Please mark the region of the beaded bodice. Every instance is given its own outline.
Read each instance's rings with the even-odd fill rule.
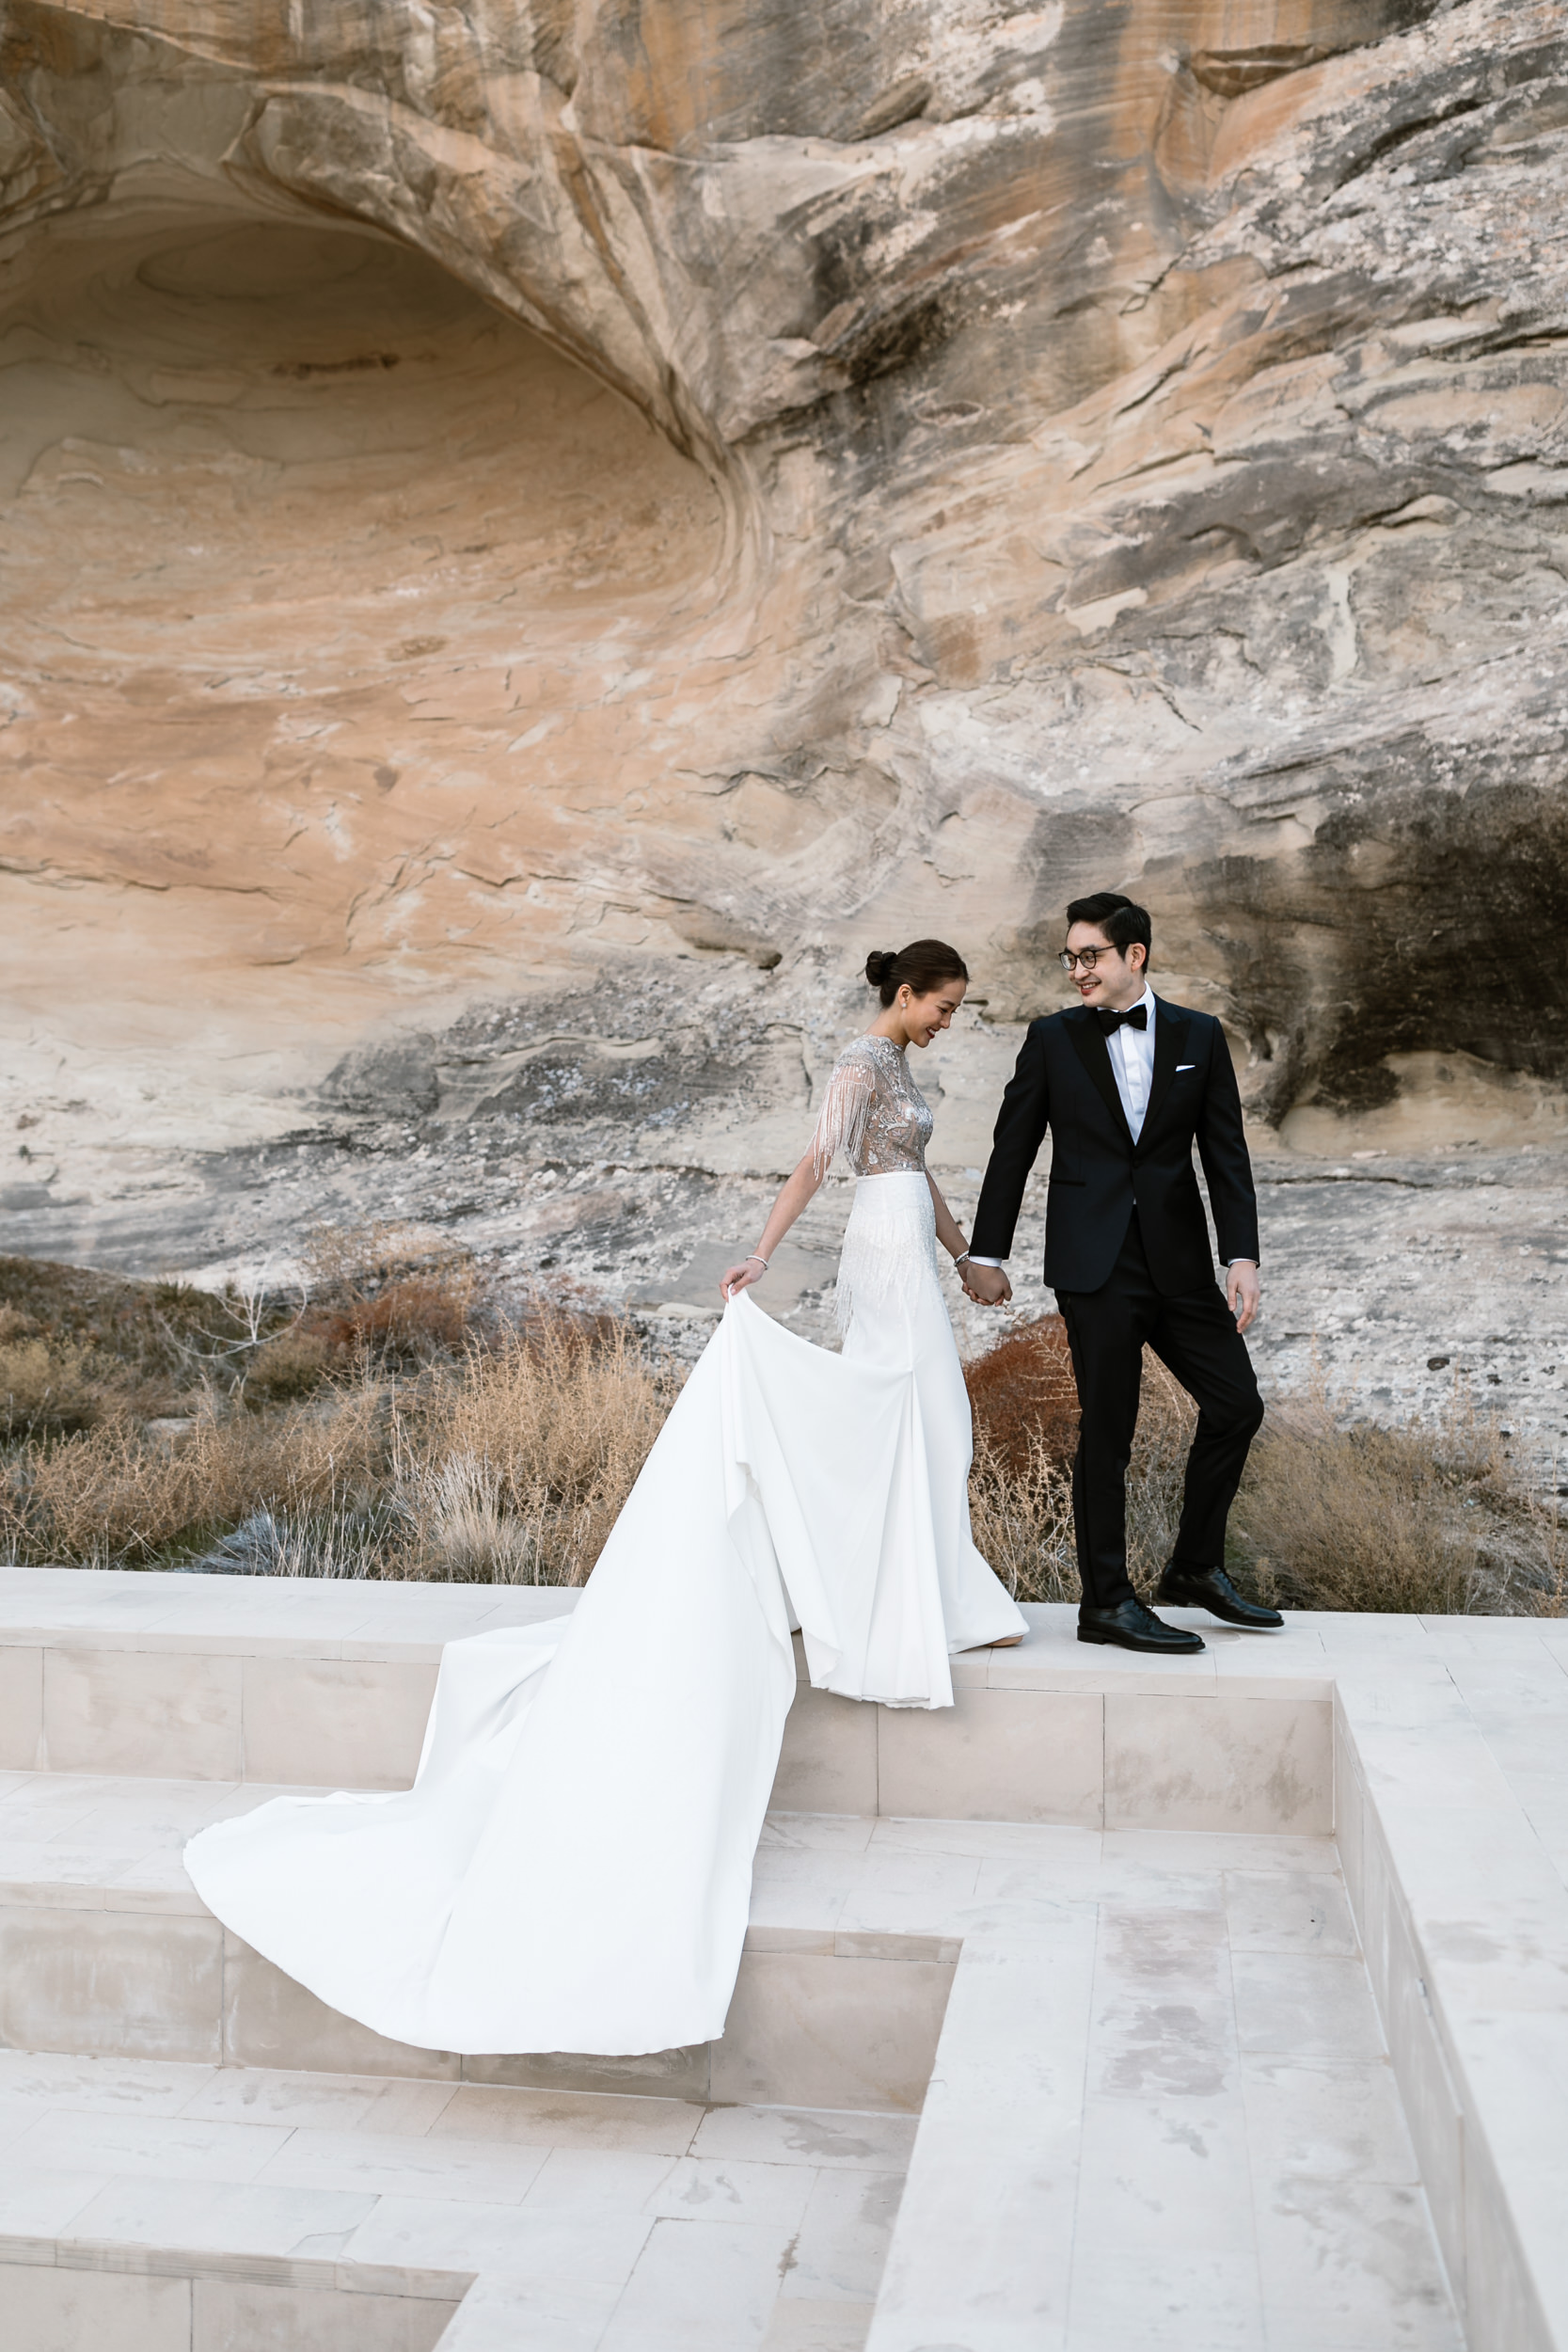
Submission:
[[[933,1115],[912,1080],[904,1052],[890,1040],[873,1032],[855,1040],[841,1055],[832,1071],[813,1142],[813,1165],[818,1176],[824,1175],[841,1149],[857,1176],[901,1172],[924,1173],[924,1152],[934,1127]]]

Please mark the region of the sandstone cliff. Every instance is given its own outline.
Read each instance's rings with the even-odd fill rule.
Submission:
[[[965,945],[992,1025],[1055,1002],[1059,908],[1075,888],[1114,880],[1155,906],[1164,981],[1226,1018],[1263,1143],[1337,1153],[1561,1140],[1568,677],[1568,36],[1546,0],[6,0],[0,10],[0,541],[6,560],[0,859],[11,1114],[39,1125],[8,1200],[224,1188],[182,1156],[379,1120],[456,1164],[486,1134],[521,1156],[768,1171],[789,1153],[867,946],[929,927]],[[954,1162],[977,1152],[1001,1037],[974,1064]]]
[[[1069,890],[1110,876],[1155,902],[1166,972],[1226,1014],[1265,1115],[1377,1106],[1463,1080],[1510,1124],[1549,1120],[1568,1057],[1560,979],[1517,991],[1519,945],[1562,929],[1564,421],[1568,55],[1558,8],[1513,0],[1144,0],[719,8],[704,0],[296,6],[218,0],[8,1],[0,62],[7,922],[20,993],[44,1021],[83,992],[83,953],[139,1005],[203,1003],[231,1043],[354,1030],[406,996],[689,945],[770,960],[932,923],[972,944],[997,1018],[1054,1000],[1049,953]]]

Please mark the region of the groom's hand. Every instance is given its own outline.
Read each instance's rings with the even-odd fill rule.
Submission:
[[[1256,1263],[1246,1260],[1235,1260],[1227,1269],[1226,1282],[1227,1304],[1236,1320],[1238,1332],[1244,1333],[1255,1320],[1260,1301],[1260,1282]]]
[[[962,1280],[965,1293],[978,1303],[992,1306],[1005,1303],[1012,1297],[1010,1282],[1004,1268],[976,1264],[971,1262],[965,1266]]]

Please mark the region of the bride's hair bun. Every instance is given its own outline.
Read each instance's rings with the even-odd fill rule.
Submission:
[[[867,982],[878,991],[883,1008],[891,1007],[901,986],[908,985],[915,997],[925,996],[947,981],[969,981],[968,968],[957,950],[944,942],[924,938],[895,952],[874,950],[866,959],[864,969]]]

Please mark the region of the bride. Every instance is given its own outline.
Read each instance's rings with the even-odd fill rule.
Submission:
[[[747,1928],[752,1868],[797,1678],[791,1631],[799,1628],[813,1685],[847,1697],[930,1708],[952,1705],[951,1652],[1022,1638],[1023,1618],[971,1542],[967,1492],[972,1434],[968,1400],[936,1265],[937,1240],[961,1264],[964,1238],[924,1164],[933,1121],[906,1059],[951,1024],[969,975],[951,946],[924,940],[865,962],[881,1011],[834,1066],[810,1150],[780,1192],[754,1253],[723,1276],[724,1315],[663,1427],[573,1613],[447,1645],[415,1786],[405,1793],[283,1797],[203,1831],[184,1850],[188,1876],[214,1915],[322,2000],[392,2040],[451,2053],[644,2054],[721,2035]],[[839,1355],[815,1347],[761,1313],[747,1294],[841,1152],[859,1179],[838,1269]]]

